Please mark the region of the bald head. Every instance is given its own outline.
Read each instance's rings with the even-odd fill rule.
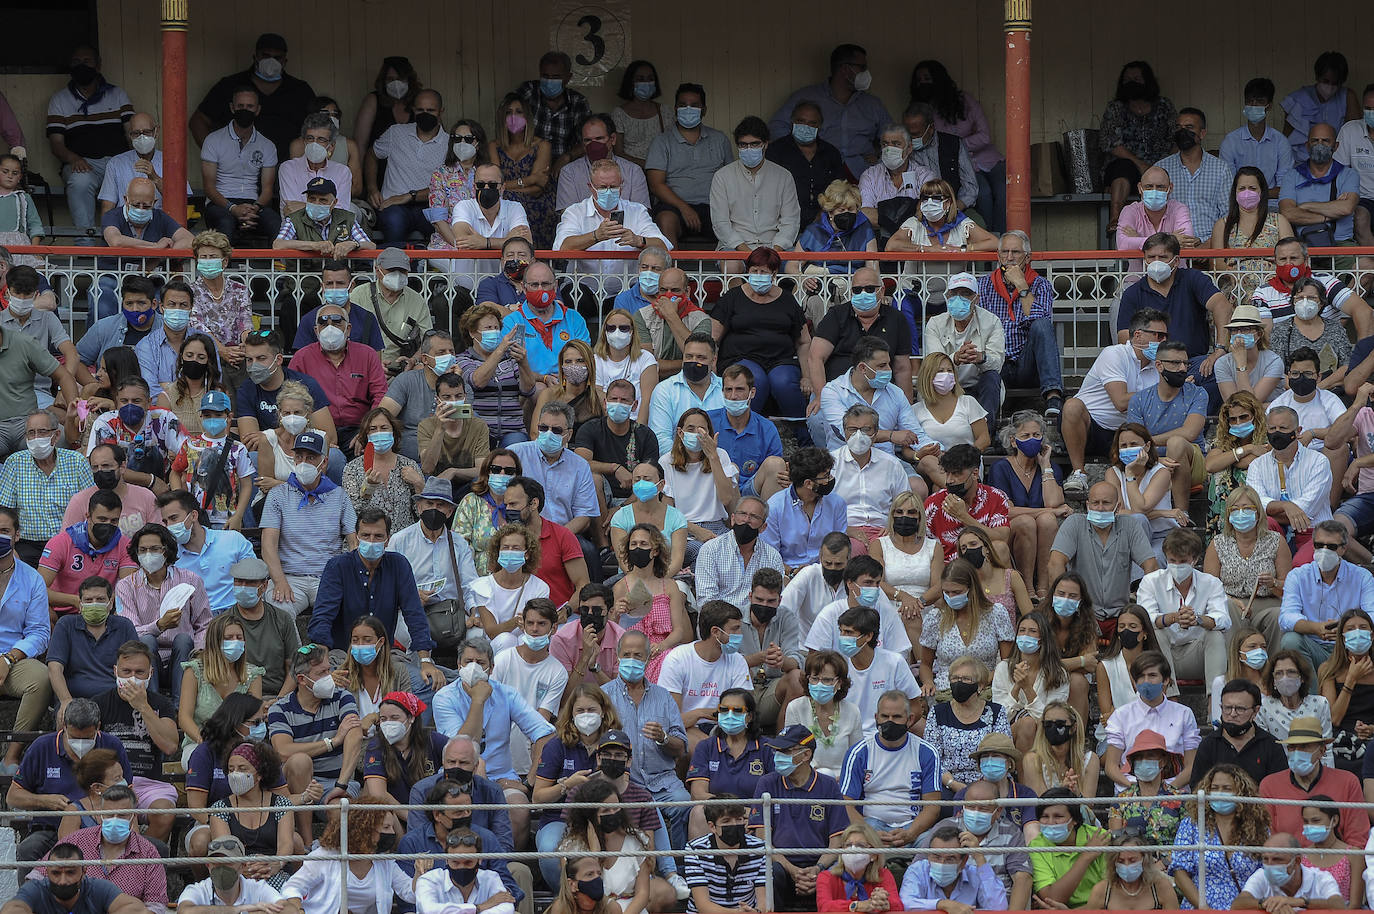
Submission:
[[[994,783],[986,780],[978,780],[968,786],[965,793],[965,800],[984,800],[995,799],[1000,795],[998,786]]]
[[[1312,124],[1309,129],[1308,134],[1309,145],[1312,141],[1325,140],[1329,144],[1334,145],[1336,137],[1336,130],[1332,125],[1324,123]]]
[[[687,292],[687,278],[685,273],[681,268],[671,267],[661,272],[659,284],[659,294],[671,293],[685,296]]]
[[[866,266],[855,271],[852,277],[851,285],[855,286],[876,285],[880,285],[881,281],[878,272]]]
[[[1156,166],[1150,166],[1142,175],[1140,183],[1143,188],[1156,187],[1172,188],[1172,184],[1171,180],[1167,172],[1163,168]]]
[[[1298,840],[1292,833],[1280,832],[1271,835],[1265,842],[1263,846],[1267,848],[1293,849],[1297,849],[1301,846]]]
[[[133,115],[129,122],[128,128],[131,134],[137,134],[142,131],[156,130],[158,126],[156,119],[152,114],[144,112],[138,112]]]
[[[1095,484],[1089,489],[1087,504],[1088,510],[1105,511],[1114,511],[1118,505],[1119,497],[1117,488],[1111,483],[1104,481]]]
[[[151,179],[141,176],[136,176],[129,183],[126,190],[126,202],[135,206],[153,207],[156,199],[156,187]]]

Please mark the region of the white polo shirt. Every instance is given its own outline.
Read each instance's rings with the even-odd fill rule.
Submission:
[[[1126,412],[1117,410],[1105,388],[1108,382],[1125,382],[1128,395],[1157,384],[1160,378],[1152,360],[1142,367],[1135,349],[1129,343],[1113,345],[1103,349],[1088,372],[1076,397],[1083,402],[1094,422],[1102,428],[1114,431],[1126,422]]]
[[[275,145],[254,128],[247,142],[241,143],[232,122],[224,128],[213,132],[206,138],[201,150],[201,159],[217,165],[216,188],[225,198],[232,200],[255,199],[259,196],[261,171],[265,168],[275,167],[278,163]]]
[[[1306,402],[1299,402],[1291,389],[1282,392],[1269,403],[1267,410],[1282,406],[1293,409],[1298,415],[1300,428],[1304,430],[1328,427],[1344,414],[1346,407],[1337,395],[1328,390],[1320,389],[1316,390],[1312,398]],[[1320,450],[1324,448],[1324,440],[1315,437],[1308,446]]]
[[[823,608],[814,620],[804,644],[806,650],[839,650],[838,618],[849,608],[848,595],[842,592],[841,597]],[[880,616],[879,647],[904,655],[911,649],[911,642],[896,608],[884,593],[880,593],[874,608]]]

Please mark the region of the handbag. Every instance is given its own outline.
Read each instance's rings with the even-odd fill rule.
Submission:
[[[437,647],[447,650],[457,650],[467,635],[467,615],[463,597],[462,583],[456,560],[452,530],[446,527],[446,533],[451,572],[457,595],[455,599],[443,600],[425,607],[431,637]]]
[[[1065,130],[1062,135],[1062,147],[1064,171],[1068,181],[1070,192],[1077,194],[1087,194],[1099,192],[1103,165],[1103,153],[1100,147],[1099,130],[1095,128],[1074,128]]]
[[[1337,242],[1334,237],[1336,225],[1336,220],[1325,220],[1318,223],[1295,227],[1297,236],[1301,239],[1310,247],[1328,247],[1335,246]],[[1334,173],[1329,183],[1330,189],[1329,202],[1335,200],[1337,196],[1337,184]],[[1333,163],[1333,167],[1339,166],[1339,163]]]

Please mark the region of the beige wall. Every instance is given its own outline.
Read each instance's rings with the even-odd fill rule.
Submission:
[[[876,92],[895,116],[905,104],[911,65],[929,55],[944,61],[963,88],[980,98],[1000,144],[1004,129],[1002,4],[993,0],[936,4],[872,0],[844,5],[849,25],[839,26],[835,3],[818,0],[764,0],[748,5],[720,0],[659,4],[630,0],[631,56],[653,59],[668,90],[684,79],[702,82],[709,92],[707,123],[727,131],[746,113],[769,117],[792,89],[824,78],[828,51],[838,41],[856,41],[868,47]],[[1121,62],[1140,56],[1153,62],[1165,92],[1176,104],[1201,106],[1211,117],[1210,148],[1240,122],[1241,88],[1251,75],[1269,75],[1283,95],[1311,79],[1310,64],[1320,50],[1341,46],[1356,66],[1349,83],[1359,90],[1374,74],[1360,69],[1356,41],[1341,42],[1330,24],[1349,37],[1365,33],[1374,13],[1350,0],[1335,0],[1330,15],[1301,17],[1275,0],[1208,2],[1162,1],[1149,18],[1123,14],[1121,7],[1079,0],[1038,0],[1033,39],[1032,142],[1057,138],[1065,127],[1093,125],[1110,96]],[[216,78],[246,66],[258,31],[280,31],[292,45],[288,69],[343,104],[347,129],[383,55],[408,54],[425,81],[445,94],[447,122],[466,115],[488,123],[503,92],[536,74],[537,57],[548,45],[555,0],[529,0],[521,4],[488,0],[325,0],[202,2],[191,3],[189,106],[191,111]],[[102,0],[98,7],[106,76],[126,89],[139,109],[160,108],[160,42],[157,0]],[[47,98],[65,83],[60,76],[0,75],[0,87],[20,117],[38,168],[52,179],[57,170],[42,134]],[[1079,216],[1036,216],[1036,235],[1059,248],[1093,244],[1094,230]],[[618,70],[605,86],[585,88],[596,107],[612,107]]]

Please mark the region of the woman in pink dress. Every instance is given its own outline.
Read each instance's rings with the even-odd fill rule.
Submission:
[[[645,594],[649,596],[649,609],[628,628],[642,631],[649,639],[650,657],[645,676],[651,682],[656,683],[663,660],[672,649],[694,640],[682,590],[666,575],[669,552],[667,543],[660,531],[651,525],[640,523],[631,528],[623,547],[623,566],[630,569],[614,586],[615,610],[623,626],[626,615],[634,618],[637,609],[643,606]]]

